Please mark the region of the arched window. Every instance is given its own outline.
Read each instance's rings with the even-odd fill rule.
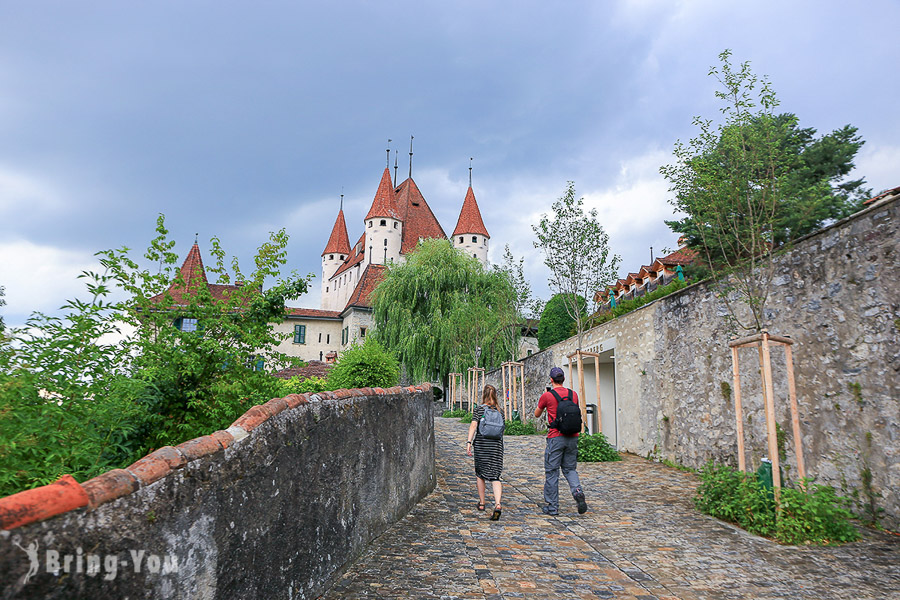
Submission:
[[[478,239],[477,236],[473,236],[472,238],[472,242],[475,243],[477,243]]]
[[[464,242],[464,240],[463,236],[460,236],[459,238],[459,242],[462,243]]]
[[[399,224],[398,222],[394,221],[393,224],[395,229],[397,229]]]
[[[386,226],[386,219],[385,221],[384,219],[380,221],[380,226]]]
[[[384,239],[384,246],[387,246],[388,244],[388,243],[387,239]]]
[[[368,223],[368,227],[371,228],[373,225],[373,221],[370,220]]]

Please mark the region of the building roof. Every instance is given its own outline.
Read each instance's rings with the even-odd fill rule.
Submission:
[[[286,318],[331,319],[340,319],[340,312],[327,310],[304,308],[286,308]]]
[[[316,377],[325,378],[333,365],[323,362],[311,359],[305,367],[299,367],[284,369],[280,371],[273,373],[273,376],[280,379],[289,379],[296,376],[302,379],[307,379],[311,377]]]
[[[693,262],[697,257],[697,252],[687,247],[683,247],[668,255],[657,259],[660,262],[665,266],[669,267],[670,266],[687,265]]]
[[[331,277],[330,279],[333,279],[363,261],[365,257],[365,233],[363,233],[359,240],[350,251],[348,256]]]
[[[900,187],[895,187],[897,188],[889,189],[884,191],[872,198],[865,201],[863,205],[869,205],[883,199],[890,198],[897,196],[900,196]]]
[[[477,234],[490,238],[483,221],[472,187],[469,185],[461,210],[458,221],[453,233],[454,236],[462,234]]]
[[[351,308],[372,308],[372,293],[385,277],[387,267],[383,265],[373,264],[366,265],[366,267],[356,287],[350,297],[347,304],[341,314]]]
[[[394,190],[397,204],[403,216],[403,226],[400,253],[405,254],[414,250],[420,239],[448,239],[446,234],[412,178],[408,178]]]
[[[195,242],[189,252],[180,270],[180,279],[184,282],[180,285],[176,282],[171,285],[167,292],[171,297],[174,305],[188,305],[190,300],[184,297],[190,295],[192,291],[204,285],[208,290],[214,301],[226,300],[231,293],[242,287],[239,283],[235,285],[217,284],[209,284],[203,264],[198,244]],[[150,298],[150,302],[159,303],[163,301],[165,294],[159,294]]]
[[[396,203],[393,185],[391,179],[389,168],[385,167],[382,177],[371,206],[364,220],[379,217],[386,217],[398,220],[403,221],[403,216]]]
[[[347,255],[350,254],[350,247],[346,224],[342,208],[338,214],[331,233],[325,248],[322,253],[323,256],[330,253]]]

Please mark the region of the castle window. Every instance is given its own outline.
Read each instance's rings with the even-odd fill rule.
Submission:
[[[198,329],[198,320],[195,318],[189,318],[185,317],[185,318],[176,319],[175,323],[175,327],[180,330],[184,332],[196,332]]]
[[[477,243],[478,239],[477,236],[473,236],[472,238],[472,242],[475,243]]]
[[[326,344],[330,344],[330,334],[327,334],[326,337]]]
[[[530,356],[533,354],[533,350],[532,349],[528,349],[530,350],[527,350],[527,355]]]
[[[398,222],[394,221],[393,224],[394,224],[394,228],[397,229],[399,224]]]
[[[334,259],[334,255],[332,254],[329,255],[329,260],[333,260]]]
[[[464,240],[463,236],[460,236],[459,238],[459,242],[462,243],[464,242]]]
[[[370,229],[373,225],[373,221],[370,220],[368,224],[368,226]]]
[[[380,226],[386,226],[386,219],[385,221],[384,219],[380,221]]]
[[[295,325],[294,330],[294,340],[293,340],[295,344],[305,344],[306,326],[304,325]]]
[[[384,246],[387,246],[388,244],[388,243],[387,239],[384,239]]]
[[[340,255],[340,260],[342,260],[342,262],[345,258],[345,256],[344,255]]]
[[[322,341],[322,333],[320,332],[318,336],[318,342],[321,343]]]
[[[360,334],[359,334],[361,338],[365,338],[367,329],[366,327],[360,327]]]
[[[473,258],[477,258],[477,256],[474,252],[473,254]]]

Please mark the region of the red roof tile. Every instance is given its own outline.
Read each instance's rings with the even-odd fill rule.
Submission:
[[[334,311],[305,308],[286,308],[286,316],[291,318],[291,316],[304,318],[329,318],[340,319],[340,311]]]
[[[394,195],[394,190],[390,175],[389,168],[386,167],[384,171],[378,188],[374,197],[372,205],[365,218],[365,220],[376,217],[387,217],[403,221],[402,212],[398,209]]]
[[[289,379],[292,377],[297,376],[303,379],[307,379],[311,377],[318,377],[325,378],[333,365],[311,359],[305,367],[300,367],[285,369],[277,372],[273,374],[274,377],[282,379]]]
[[[458,222],[453,233],[454,236],[461,234],[476,234],[491,238],[485,227],[472,187],[469,186],[459,217]]]
[[[404,222],[402,236],[400,253],[405,254],[414,250],[420,239],[448,239],[446,234],[425,200],[415,182],[412,178],[408,178],[395,189],[395,196],[399,207],[402,212]]]
[[[365,308],[372,308],[371,294],[384,278],[386,273],[387,267],[383,265],[369,264],[366,267],[343,312],[352,307]]]
[[[343,210],[341,209],[338,214],[328,241],[322,255],[330,253],[342,254],[346,255],[350,254],[350,246]]]
[[[683,247],[668,255],[657,259],[665,266],[687,265],[693,262],[697,256],[697,252],[687,247]]]
[[[349,255],[341,266],[334,273],[331,278],[333,278],[343,273],[363,261],[365,256],[365,232],[360,238],[355,246],[351,250]]]
[[[180,270],[183,285],[172,284],[168,291],[174,305],[187,305],[191,301],[184,297],[201,286],[206,286],[214,300],[226,300],[230,294],[239,289],[241,285],[209,284],[205,273],[199,248],[196,242],[189,252]],[[160,303],[163,299],[165,294],[159,294],[150,298],[151,302]]]
[[[872,204],[884,198],[892,196],[900,195],[900,187],[895,187],[897,188],[889,189],[884,191],[872,198],[865,201],[863,204],[866,205]]]

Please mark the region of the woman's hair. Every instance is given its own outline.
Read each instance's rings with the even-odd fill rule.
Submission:
[[[499,408],[498,405],[497,391],[495,387],[491,385],[485,385],[483,391],[482,400],[482,404],[490,406],[494,408]]]

